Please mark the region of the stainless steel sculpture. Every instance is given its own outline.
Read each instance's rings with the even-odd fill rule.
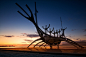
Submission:
[[[51,30],[50,28],[50,31],[48,31],[50,34],[49,36],[46,32],[47,32],[47,31],[50,26],[50,24],[47,28],[47,26],[44,28],[44,27],[42,28],[46,31],[44,33],[39,27],[37,21],[37,12],[38,12],[36,8],[36,1],[35,4],[35,15],[36,19],[35,17],[36,21],[34,19],[33,14],[31,10],[26,3],[26,6],[30,12],[31,16],[18,4],[17,3],[15,4],[23,10],[23,12],[29,17],[27,17],[24,15],[19,11],[17,11],[17,12],[30,21],[34,24],[40,37],[40,38],[35,40],[26,48],[30,47],[30,45],[31,45],[35,42],[41,40],[43,41],[40,42],[39,42],[35,45],[34,46],[34,47],[38,45],[40,43],[41,43],[43,44],[39,45],[39,47],[43,45],[44,44],[45,44],[44,47],[45,47],[47,43],[50,47],[51,48],[51,50],[53,45],[57,45],[59,49],[59,43],[60,45],[61,41],[65,41],[74,46],[78,48],[85,48],[81,46],[75,42],[70,39],[66,38],[64,34],[64,31],[66,28],[63,29],[62,27],[60,31],[60,28],[59,31],[55,31],[57,32],[54,31],[53,35],[54,33],[54,36],[51,35],[52,31],[55,29]],[[61,36],[60,33],[62,29],[62,34]],[[62,25],[62,20],[61,22],[61,27]],[[58,32],[59,33],[60,36],[58,36]],[[55,34],[57,34],[57,36],[55,36]],[[41,42],[45,42],[43,43]]]

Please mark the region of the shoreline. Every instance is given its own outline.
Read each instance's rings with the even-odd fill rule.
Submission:
[[[86,49],[43,49],[37,48],[39,49],[35,48],[0,48],[0,51],[4,52],[3,51],[18,52],[29,53],[33,53],[44,54],[48,54],[51,55],[49,54],[54,55],[63,55],[76,56],[86,56]],[[73,51],[74,51],[74,52],[73,53]],[[70,52],[71,52],[71,53],[70,54]],[[78,53],[77,54],[77,52],[78,52]],[[83,53],[82,54],[82,52],[83,52]]]

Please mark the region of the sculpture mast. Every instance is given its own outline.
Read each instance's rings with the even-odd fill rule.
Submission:
[[[60,16],[61,25],[62,29],[63,29],[61,17]]]
[[[35,4],[35,14],[36,24],[38,24],[37,21],[37,14],[38,12],[36,8],[36,1]]]
[[[67,28],[63,28],[62,23],[61,17],[60,16],[61,25],[62,29],[61,27],[62,33],[62,35],[60,36],[65,37],[64,31],[66,31],[64,30],[68,28],[66,27]]]

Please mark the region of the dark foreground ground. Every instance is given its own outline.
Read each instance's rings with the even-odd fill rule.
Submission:
[[[86,49],[50,49],[36,48],[0,48],[0,57],[85,57],[86,55]]]

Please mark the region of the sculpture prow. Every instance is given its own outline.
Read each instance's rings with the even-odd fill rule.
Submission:
[[[39,26],[37,24],[37,18],[35,23],[35,21],[31,10],[27,4],[26,5],[26,6],[30,12],[31,14],[31,18],[29,15],[19,4],[15,3],[17,6],[21,8],[24,12],[25,13],[27,13],[25,14],[29,17],[27,17],[24,15],[19,11],[17,11],[17,12],[30,21],[34,24],[40,37],[42,38],[44,33],[44,35],[49,35],[45,33],[39,28]]]

